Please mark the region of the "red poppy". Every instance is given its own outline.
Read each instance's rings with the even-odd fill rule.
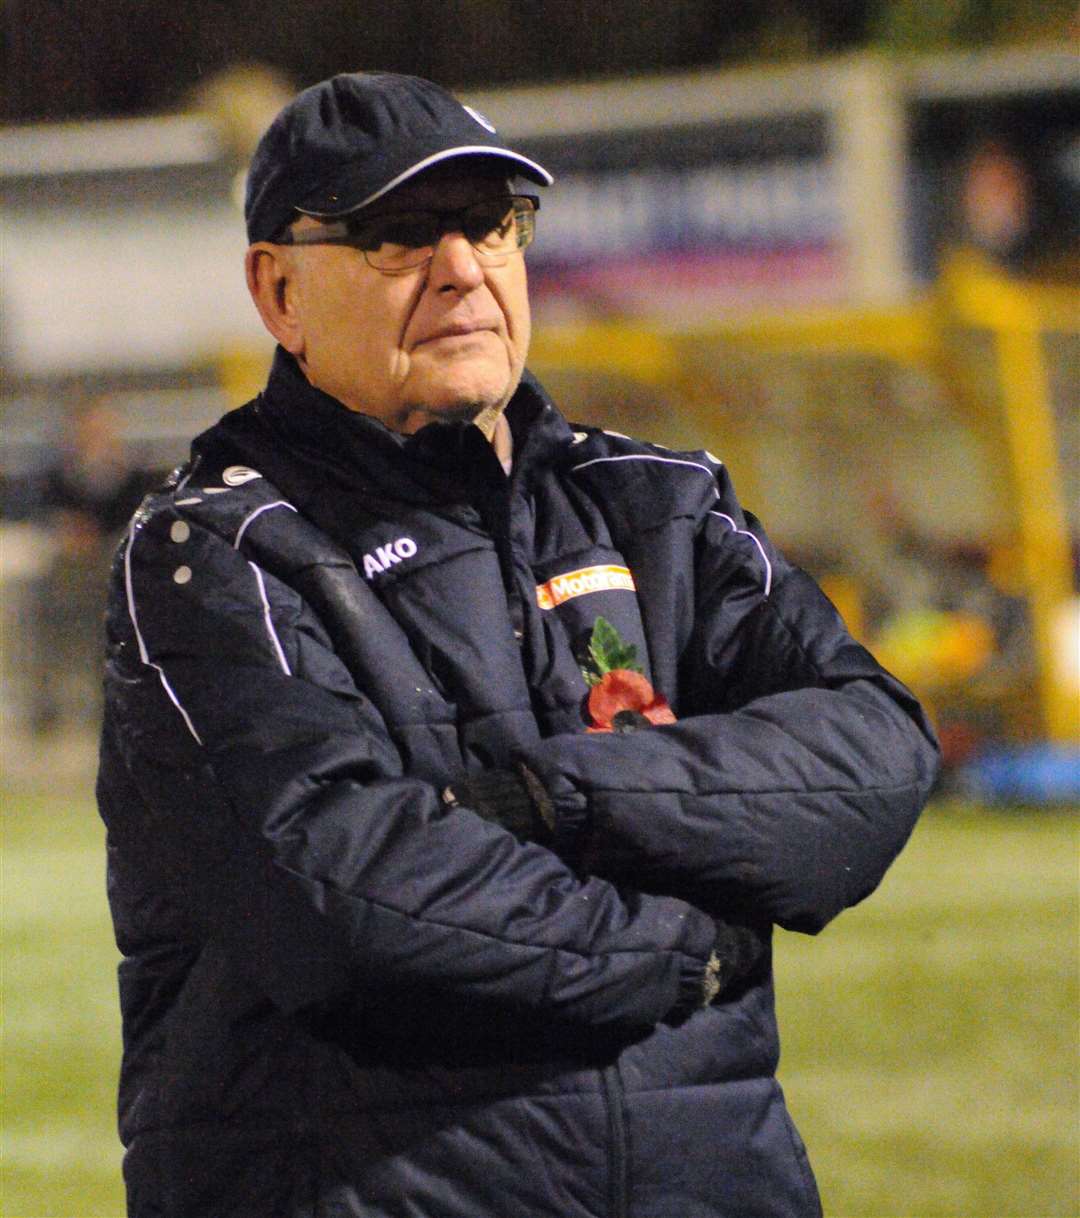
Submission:
[[[607,671],[592,688],[588,697],[588,709],[594,724],[586,729],[590,732],[626,732],[650,724],[675,723],[676,719],[665,697],[656,694],[650,682],[640,673],[624,668]]]

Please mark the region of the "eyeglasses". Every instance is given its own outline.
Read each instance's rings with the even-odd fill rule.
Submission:
[[[448,232],[462,232],[480,259],[486,265],[502,265],[510,255],[526,248],[535,236],[535,214],[541,202],[535,195],[506,195],[483,200],[463,208],[451,210],[417,210],[348,217],[298,231],[286,230],[275,243],[300,246],[315,244],[344,245],[359,249],[370,266],[386,274],[397,274],[417,268],[430,261],[441,237]]]

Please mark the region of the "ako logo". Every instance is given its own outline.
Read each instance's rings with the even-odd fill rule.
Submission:
[[[540,609],[549,610],[564,602],[588,593],[612,590],[625,590],[633,592],[636,588],[632,574],[627,567],[615,565],[598,565],[560,574],[537,586],[537,599]]]
[[[377,546],[373,552],[365,553],[363,557],[364,576],[370,580],[376,575],[383,573],[392,566],[414,556],[418,551],[417,543],[407,535],[385,545]]]

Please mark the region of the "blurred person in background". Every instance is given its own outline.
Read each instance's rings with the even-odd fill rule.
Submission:
[[[125,524],[154,479],[133,466],[125,450],[119,419],[105,396],[81,396],[66,413],[58,443],[42,469],[31,494],[34,514],[47,530],[50,552],[41,576],[35,581],[31,596],[32,619],[28,636],[32,657],[30,726],[38,737],[64,727],[97,728],[100,713],[101,621],[104,608],[103,586],[112,551]]]
[[[812,933],[873,890],[910,833],[937,771],[937,746],[918,704],[851,636],[812,580],[788,563],[737,500],[720,461],[568,424],[525,366],[531,328],[524,261],[540,203],[512,182],[551,183],[548,171],[505,144],[488,121],[435,85],[409,76],[353,73],[312,86],[281,111],[258,146],[247,181],[247,286],[278,348],[265,392],[195,440],[190,462],[141,507],[119,552],[109,598],[107,704],[97,793],[106,824],[125,1033],[119,1104],[130,1214],[141,1216],[508,1218],[817,1216],[816,1184],[775,1078],[778,1056],[769,943],[772,924]]]
[[[1029,152],[1025,156],[1014,140],[995,132],[975,138],[955,168],[957,188],[951,220],[951,246],[974,256],[998,270],[1020,278],[1074,284],[1080,281],[1080,253],[1075,208],[1077,187],[1060,166],[1067,162],[1067,155],[1062,149],[1055,158],[1044,153],[1040,160]]]

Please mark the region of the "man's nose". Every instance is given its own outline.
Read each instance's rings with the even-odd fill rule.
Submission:
[[[450,290],[465,292],[473,290],[484,282],[484,272],[475,250],[461,231],[452,230],[443,234],[434,249],[429,272],[430,285],[439,291]]]

